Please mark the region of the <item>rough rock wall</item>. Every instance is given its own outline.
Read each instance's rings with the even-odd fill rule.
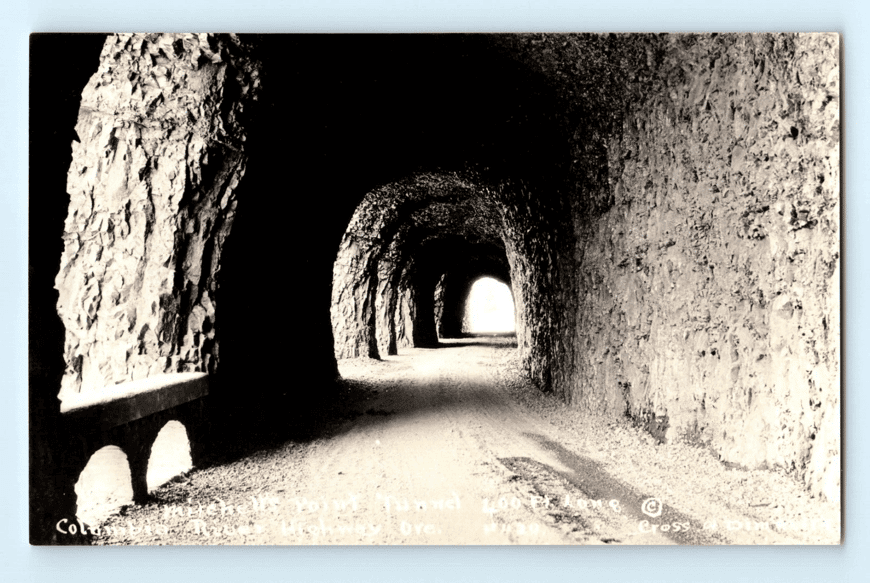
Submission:
[[[334,280],[331,314],[335,344],[335,358],[353,358],[363,356],[371,358],[378,358],[378,344],[376,332],[376,305],[378,294],[378,279],[377,274],[378,252],[375,246],[366,239],[358,239],[353,236],[348,236],[342,242],[334,267],[333,282]]]
[[[510,270],[510,281],[514,302],[517,341],[522,364],[530,378],[541,390],[555,392],[567,400],[571,395],[573,358],[572,349],[574,310],[564,308],[573,304],[570,292],[574,288],[573,257],[560,257],[560,250],[571,249],[570,225],[563,224],[571,216],[562,196],[557,193],[550,193],[546,196],[520,185],[501,193],[505,248]]]
[[[436,284],[434,292],[434,314],[436,335],[439,339],[443,337],[442,332],[444,324],[445,294],[445,283],[447,280],[447,274],[443,273]]]
[[[384,334],[385,315],[378,316],[378,305],[383,309],[389,307],[387,281],[392,278],[396,269],[394,256],[397,252],[394,237],[397,233],[400,213],[408,191],[412,188],[406,183],[387,188],[381,188],[363,198],[356,210],[342,238],[333,271],[331,318],[334,341],[334,354],[337,359],[361,357],[379,358],[379,339],[378,328],[381,328],[380,343],[388,348],[390,341]],[[379,277],[379,269],[386,278]]]
[[[72,142],[73,160],[68,176],[69,210],[64,233],[65,246],[55,284],[59,292],[58,311],[66,329],[65,353],[66,367],[60,396],[166,372],[185,371],[213,371],[217,363],[217,345],[214,337],[216,275],[223,243],[230,231],[236,205],[236,189],[245,170],[245,120],[258,89],[258,65],[237,37],[228,35],[126,34],[109,36],[102,52],[100,66],[84,90],[76,130],[81,142]]]
[[[438,340],[436,327],[435,296],[434,290],[438,279],[428,270],[421,270],[414,274],[412,285],[415,289],[414,298],[415,313],[413,321],[412,340],[413,346],[418,347],[432,348],[438,346]]]
[[[413,299],[413,292],[408,289],[400,291],[395,311],[394,321],[395,322],[397,346],[401,348],[413,346],[413,323],[416,315],[416,311]]]
[[[378,271],[378,285],[376,303],[376,330],[378,350],[380,355],[397,355],[397,345],[396,328],[394,315],[396,311],[398,293],[396,288],[399,272],[394,262],[388,258],[384,258],[379,262]]]
[[[469,275],[463,270],[458,273],[449,271],[445,279],[445,291],[443,299],[443,311],[439,331],[439,336],[447,338],[457,338],[462,337],[466,329],[464,325],[466,318],[466,302],[471,285],[465,281]]]
[[[579,269],[576,339],[577,377],[573,399],[590,410],[666,420],[670,437],[682,436],[708,444],[726,461],[752,467],[779,466],[798,471],[812,492],[838,500],[840,471],[839,368],[839,98],[838,37],[834,35],[705,35],[665,37],[649,54],[659,54],[651,85],[638,88],[620,126],[606,143],[608,183],[599,193],[601,213],[577,212],[575,223]]]

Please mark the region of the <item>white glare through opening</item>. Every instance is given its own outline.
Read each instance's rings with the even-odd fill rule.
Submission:
[[[466,305],[466,311],[463,326],[463,332],[474,333],[503,333],[515,331],[514,306],[510,290],[508,286],[492,278],[485,277],[476,281],[471,288]]]

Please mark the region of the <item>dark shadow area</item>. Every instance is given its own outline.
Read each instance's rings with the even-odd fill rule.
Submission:
[[[477,411],[495,408],[502,402],[494,397],[491,384],[464,384],[462,391],[436,391],[439,381],[433,381],[431,399],[408,398],[408,392],[414,389],[390,379],[385,382],[368,376],[365,380],[343,379],[339,381],[340,394],[312,417],[284,430],[267,435],[260,441],[255,440],[242,446],[244,452],[252,452],[260,449],[276,447],[287,441],[307,442],[321,437],[340,435],[353,426],[347,422],[365,416],[368,423],[384,423],[396,418],[412,417],[429,414],[434,410],[447,415],[465,410]],[[513,349],[508,343],[490,342],[449,343],[444,345],[445,349],[471,346],[484,347],[495,347],[507,351]],[[382,361],[382,367],[403,366],[401,353],[398,361]],[[439,349],[415,349],[416,353]],[[445,351],[444,358],[450,360],[450,351]],[[237,459],[240,454],[233,452],[233,459]]]
[[[63,233],[69,198],[66,192],[67,173],[72,159],[71,142],[78,139],[75,129],[82,91],[99,66],[99,57],[106,34],[32,34],[30,38],[29,135],[28,286],[28,359],[29,463],[31,542],[44,542],[45,534],[39,530],[54,507],[64,505],[53,498],[69,499],[72,494],[51,486],[56,473],[46,469],[63,460],[63,449],[69,437],[59,434],[60,403],[57,398],[64,369],[64,328],[56,310],[58,295],[54,283],[63,249]]]
[[[211,415],[210,442],[205,467],[233,462],[255,452],[273,449],[291,441],[301,443],[339,434],[350,426],[344,423],[366,414],[374,415],[385,414],[381,411],[369,412],[367,403],[379,392],[372,389],[372,383],[348,379],[338,378],[333,382],[322,386],[320,391],[309,396],[306,407],[300,407],[296,397],[290,390],[280,394],[265,395],[259,401],[232,406],[239,398],[210,396]],[[414,350],[442,350],[477,346],[500,348],[504,350],[516,349],[517,344],[513,333],[468,335],[468,341],[442,340],[435,346]],[[456,406],[470,406],[487,402],[485,390],[464,393],[462,403]],[[416,410],[404,409],[397,414],[416,414]],[[391,410],[389,415],[398,413]]]
[[[206,459],[199,467],[204,468],[233,462],[256,452],[274,449],[288,442],[304,443],[333,434],[343,422],[354,417],[352,411],[356,402],[365,396],[363,390],[349,381],[336,381],[336,395],[317,404],[308,410],[301,410],[286,399],[273,399],[259,403],[257,407],[241,407],[233,410],[225,403],[217,405],[211,428],[211,438]]]

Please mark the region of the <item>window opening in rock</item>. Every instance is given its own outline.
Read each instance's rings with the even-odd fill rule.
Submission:
[[[192,469],[192,461],[190,453],[190,445],[185,427],[180,422],[172,420],[166,423],[158,434],[152,447],[146,475],[147,488],[149,492],[177,476]]]
[[[485,277],[478,280],[473,284],[468,296],[463,323],[463,332],[473,334],[500,333],[510,333],[515,332],[515,319],[513,298],[507,285],[489,277]]]
[[[74,488],[77,499],[77,518],[87,525],[94,526],[100,523],[121,507],[133,503],[133,494],[131,474],[126,454],[118,446],[105,446],[93,454],[80,475]]]

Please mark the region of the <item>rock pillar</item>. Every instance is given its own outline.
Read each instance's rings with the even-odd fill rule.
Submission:
[[[58,311],[66,329],[65,354],[66,367],[60,397],[167,372],[196,371],[214,372],[218,356],[215,328],[217,276],[222,246],[230,232],[236,208],[236,190],[245,171],[246,118],[259,86],[259,67],[244,44],[235,35],[181,34],[127,34],[110,36],[103,49],[99,67],[83,91],[67,185],[70,203],[64,230],[65,245],[55,285],[59,292]]]

